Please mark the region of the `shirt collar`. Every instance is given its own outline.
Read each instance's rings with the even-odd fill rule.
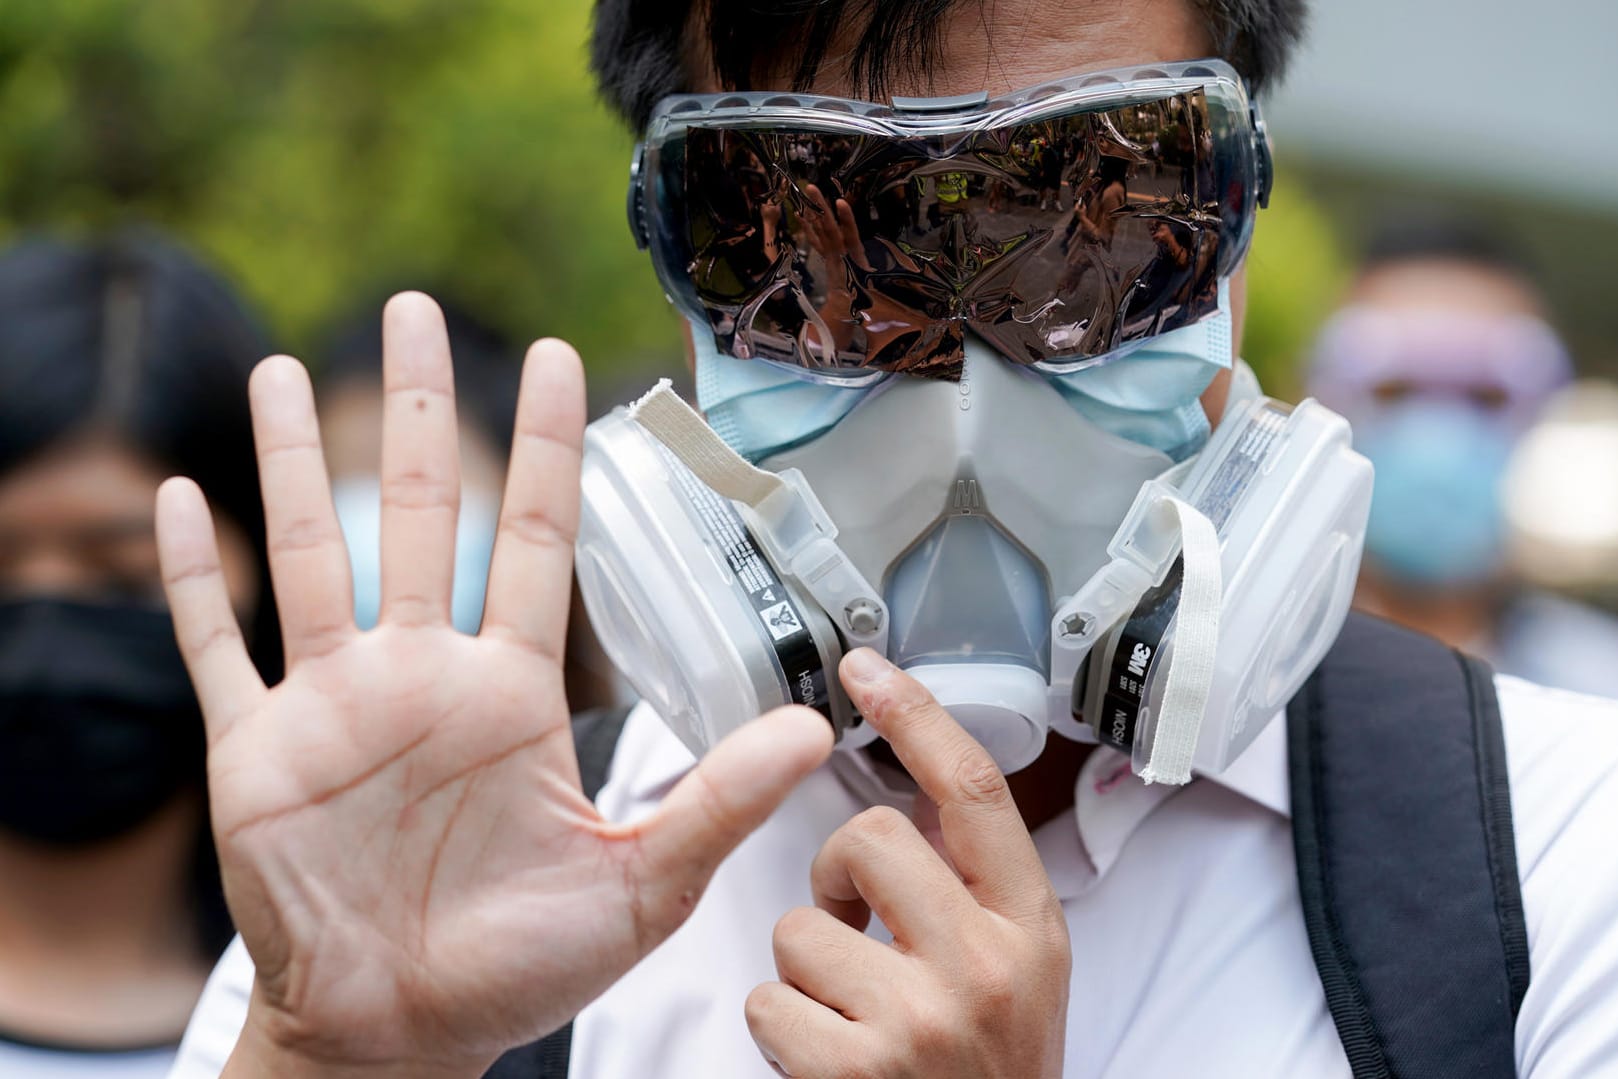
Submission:
[[[1109,747],[1099,747],[1086,761],[1077,780],[1074,809],[1040,827],[1034,836],[1061,896],[1075,895],[1106,873],[1140,825],[1182,788],[1144,783],[1131,772],[1128,757]],[[629,784],[627,792],[637,803],[659,800],[694,764],[693,757],[644,701],[635,708],[626,723],[622,749],[613,762],[613,781]],[[1219,785],[1286,819],[1291,816],[1285,716],[1283,712],[1268,723],[1245,752],[1222,775],[1200,776],[1192,782]],[[893,775],[863,754],[834,753],[829,766],[860,805],[886,804],[909,812],[914,790],[906,777]],[[1085,865],[1066,865],[1073,862],[1071,839],[1075,826]]]
[[[1208,777],[1207,781],[1218,784],[1290,820],[1290,778],[1288,760],[1287,717],[1283,711],[1271,719],[1244,753],[1220,775]]]
[[[1144,821],[1185,788],[1143,782],[1132,771],[1128,756],[1109,747],[1100,747],[1085,761],[1076,785],[1074,809],[1039,828],[1033,837],[1059,897],[1065,900],[1081,896],[1105,877]],[[1218,776],[1200,776],[1192,782],[1219,785],[1285,818],[1290,812],[1284,715],[1275,717],[1231,767]]]

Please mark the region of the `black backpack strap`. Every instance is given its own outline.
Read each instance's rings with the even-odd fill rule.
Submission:
[[[572,1028],[570,1023],[538,1042],[507,1052],[485,1073],[484,1079],[567,1079],[570,1065]]]
[[[593,802],[606,782],[616,748],[631,708],[592,710],[575,715],[572,720],[573,736],[581,774],[581,790]],[[484,1079],[567,1079],[570,1062],[572,1027],[570,1023],[540,1041],[506,1053],[485,1074]]]
[[[1515,1019],[1529,981],[1529,960],[1514,842],[1504,741],[1491,669],[1421,635],[1357,614],[1288,710],[1292,813],[1298,876],[1310,943],[1331,1012],[1356,1078],[1514,1077]]]
[[[617,745],[632,708],[625,707],[614,709],[595,709],[577,714],[572,718],[572,733],[581,774],[581,788],[584,796],[594,802],[606,783]]]

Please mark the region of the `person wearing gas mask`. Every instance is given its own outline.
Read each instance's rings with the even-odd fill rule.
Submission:
[[[249,627],[257,669],[274,678],[280,659],[243,389],[264,344],[253,323],[222,283],[180,251],[151,236],[128,234],[89,244],[30,239],[0,253],[0,1074],[10,1079],[134,1079],[166,1075],[190,1012],[231,931],[208,831],[202,720],[165,609],[152,521],[152,499],[162,478],[176,470],[195,475],[220,509],[220,547],[229,606]]]
[[[1526,262],[1498,238],[1498,227],[1430,213],[1419,219],[1391,223],[1374,237],[1345,304],[1321,332],[1310,367],[1309,390],[1324,403],[1352,421],[1358,447],[1375,465],[1377,476],[1357,601],[1362,607],[1489,659],[1500,670],[1549,686],[1618,697],[1618,622],[1597,611],[1521,585],[1509,567],[1503,497],[1507,468],[1520,438],[1573,376],[1573,367]]]
[[[291,674],[267,690],[235,646],[202,497],[182,479],[160,493],[159,535],[177,623],[213,736],[214,810],[244,948],[216,972],[177,1075],[666,1076],[1589,1075],[1618,1068],[1618,874],[1604,850],[1618,791],[1615,706],[1506,680],[1422,637],[1348,615],[1372,474],[1335,413],[1267,400],[1239,362],[1243,255],[1269,186],[1268,146],[1249,95],[1279,71],[1302,17],[1297,4],[823,3],[783,6],[600,2],[595,57],[607,93],[644,132],[630,215],[687,327],[701,416],[663,387],[583,431],[579,359],[555,341],[529,353],[481,631],[469,638],[449,628],[457,475],[451,366],[441,318],[420,295],[387,307],[380,625],[359,633],[306,377],[294,360],[268,360],[251,385]],[[1038,207],[1038,178],[1011,153],[1029,126],[1064,129],[1078,160],[1130,160],[1107,269],[1060,296],[1066,211]],[[559,673],[567,572],[575,557],[594,624],[643,702],[616,731],[570,726]],[[773,174],[789,249],[739,268],[725,253],[755,225],[689,169],[737,159],[736,143]],[[928,205],[905,237],[870,211],[877,192],[911,178]],[[1166,220],[1180,275],[1147,274]],[[1034,195],[991,213],[991,181]],[[833,212],[858,226],[831,243]]]

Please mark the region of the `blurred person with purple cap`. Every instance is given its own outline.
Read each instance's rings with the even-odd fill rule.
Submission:
[[[1356,604],[1490,660],[1499,670],[1558,688],[1618,697],[1618,619],[1523,584],[1509,565],[1503,486],[1513,451],[1556,394],[1572,382],[1574,368],[1527,262],[1490,225],[1437,214],[1388,224],[1373,240],[1344,307],[1331,319],[1318,338],[1309,375],[1309,391],[1353,423],[1357,446],[1376,467],[1376,483]]]

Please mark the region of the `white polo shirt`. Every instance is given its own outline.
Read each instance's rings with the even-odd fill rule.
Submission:
[[[1284,722],[1277,718],[1228,773],[1178,789],[1140,784],[1111,749],[1093,752],[1077,781],[1076,808],[1042,826],[1033,836],[1067,914],[1073,950],[1065,1077],[1089,1079],[1188,1076],[1252,1079],[1349,1076],[1349,1067],[1325,1002],[1305,933],[1290,830]],[[1618,704],[1499,678],[1532,976],[1516,1029],[1518,1072],[1533,1079],[1618,1075],[1618,858],[1612,838],[1618,826]],[[807,870],[820,844],[853,815],[878,802],[908,809],[908,796],[887,786],[863,759],[837,754],[723,864],[687,924],[579,1016],[575,1027],[571,1073],[576,1079],[772,1079],[745,1027],[742,1002],[755,984],[775,979],[770,934],[785,911],[811,902]],[[646,815],[692,763],[689,753],[644,706],[630,716],[598,805],[605,817],[623,822]],[[171,1079],[217,1077],[245,1014],[253,971],[243,949],[233,945],[207,988]]]
[[[78,1050],[66,1047],[43,1046],[11,1039],[0,1033],[0,1077],[7,1079],[163,1079],[175,1059],[175,1048],[171,1046],[121,1051]]]

